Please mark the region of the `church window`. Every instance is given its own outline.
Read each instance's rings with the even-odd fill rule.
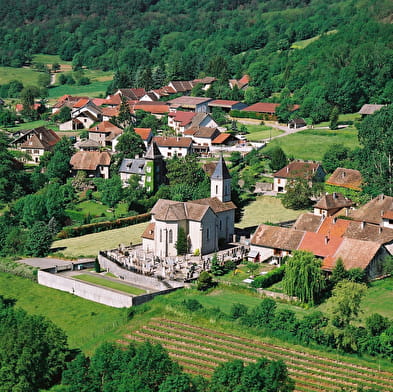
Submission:
[[[207,240],[211,239],[210,238],[210,231],[208,227],[206,231]]]
[[[173,241],[173,232],[171,228],[169,231],[169,243],[172,243]]]
[[[162,242],[162,229],[160,229],[160,242]]]
[[[218,185],[216,185],[216,189],[215,193],[218,194]]]

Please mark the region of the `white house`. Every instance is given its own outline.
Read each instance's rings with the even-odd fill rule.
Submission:
[[[173,137],[159,136],[155,136],[153,139],[160,151],[161,155],[165,158],[170,158],[176,156],[183,157],[191,153],[192,149],[192,139],[184,137]]]
[[[188,252],[206,254],[218,251],[220,241],[227,242],[231,241],[234,231],[234,215],[236,207],[231,200],[230,194],[231,190],[230,184],[231,180],[228,170],[222,157],[221,157],[211,178],[211,197],[187,202],[180,202],[162,199],[158,200],[152,210],[152,219],[142,236],[144,250],[152,253],[156,256],[161,258],[177,256],[176,244],[178,240],[179,231],[183,230],[187,240]]]

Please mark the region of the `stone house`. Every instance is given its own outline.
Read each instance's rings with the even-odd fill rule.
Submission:
[[[87,176],[91,178],[96,177],[101,177],[105,179],[109,179],[109,170],[111,161],[111,157],[109,153],[105,151],[104,152],[94,151],[78,151],[71,157],[70,162],[71,168],[71,172],[75,175],[77,171],[82,171],[86,172]]]
[[[122,135],[123,131],[122,129],[113,124],[108,121],[104,121],[89,129],[89,139],[97,142],[103,147],[109,147],[114,152],[117,143],[118,137]]]

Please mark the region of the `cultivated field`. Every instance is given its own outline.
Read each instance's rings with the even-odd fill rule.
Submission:
[[[300,214],[307,211],[301,210],[296,210],[286,209],[282,204],[280,199],[268,196],[258,196],[256,200],[245,207],[243,216],[240,222],[235,226],[242,228],[253,226],[256,226],[262,223],[269,222],[274,223],[296,219]]]
[[[287,364],[290,376],[296,381],[296,391],[336,391],[346,388],[353,390],[359,385],[367,388],[374,387],[384,391],[393,391],[393,372],[383,372],[378,370],[378,366],[362,365],[337,356],[333,358],[316,351],[305,350],[301,347],[287,347],[265,342],[259,339],[252,339],[218,331],[168,319],[161,318],[155,319],[135,332],[125,335],[124,345],[129,341],[138,341],[149,340],[155,343],[159,343],[168,350],[172,358],[178,361],[188,372],[209,377],[218,365],[229,360],[240,359],[246,362],[256,361],[260,356],[275,360],[282,360]]]
[[[309,129],[272,140],[269,146],[278,145],[282,148],[287,156],[292,156],[298,159],[321,161],[325,153],[331,144],[340,144],[352,149],[359,146],[357,135],[357,131],[353,130],[336,130],[338,131],[326,130]]]
[[[98,253],[99,250],[114,249],[120,244],[128,245],[131,241],[134,244],[141,243],[141,236],[148,223],[142,223],[118,229],[96,233],[78,237],[56,241],[53,243],[52,248],[56,248],[66,257],[95,257]]]

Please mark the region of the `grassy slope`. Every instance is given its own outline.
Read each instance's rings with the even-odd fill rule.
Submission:
[[[265,222],[270,222],[275,223],[295,219],[302,213],[307,211],[301,210],[293,210],[283,207],[280,199],[274,197],[264,196],[258,196],[256,200],[245,207],[244,213],[242,219],[239,224],[235,225],[241,228],[255,226]]]
[[[64,248],[66,249],[60,250],[63,255],[67,257],[90,256],[96,256],[99,250],[112,249],[116,248],[120,244],[128,244],[131,242],[135,244],[141,243],[141,236],[148,223],[140,223],[140,224],[129,226],[127,227],[78,237],[55,241],[52,246],[54,248]]]
[[[331,144],[340,144],[353,149],[359,145],[357,137],[357,131],[339,130],[338,131],[324,130],[309,129],[290,135],[279,138],[273,140],[270,145],[277,145],[281,147],[287,155],[291,155],[298,159],[313,160],[321,161],[325,153]]]

